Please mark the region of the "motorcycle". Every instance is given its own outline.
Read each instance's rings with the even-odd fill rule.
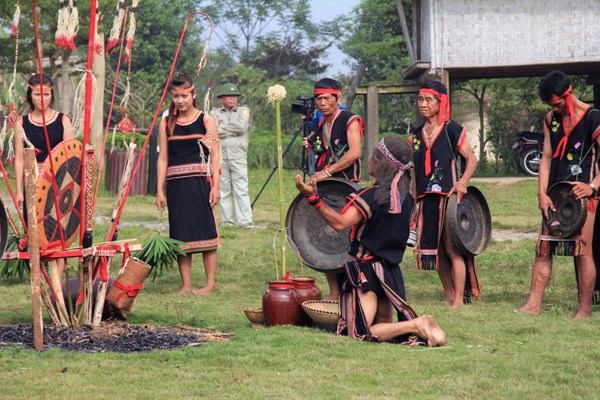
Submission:
[[[540,163],[542,158],[544,134],[539,132],[534,132],[524,131],[517,134],[517,139],[512,147],[512,153],[514,157],[518,162],[519,168],[526,174],[530,176],[538,176]]]

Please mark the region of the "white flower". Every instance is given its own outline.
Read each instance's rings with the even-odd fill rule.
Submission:
[[[571,174],[576,175],[577,175],[583,172],[579,165],[572,165],[571,168]]]
[[[268,88],[266,97],[268,102],[272,104],[277,101],[282,101],[286,96],[286,90],[284,86],[277,84]]]
[[[440,185],[436,184],[433,184],[431,190],[434,191],[442,191],[442,189]]]

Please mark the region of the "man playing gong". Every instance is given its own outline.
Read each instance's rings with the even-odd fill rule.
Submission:
[[[392,340],[410,344],[425,344],[429,346],[442,346],[446,344],[446,336],[432,315],[418,316],[406,302],[406,297],[403,276],[400,266],[406,246],[409,230],[410,213],[414,201],[410,193],[411,148],[398,137],[388,137],[380,141],[369,160],[368,173],[376,178],[376,184],[349,196],[346,205],[339,213],[327,205],[317,191],[317,185],[304,183],[301,176],[296,175],[296,186],[325,221],[336,231],[341,232],[351,227],[349,253],[355,260],[345,263],[343,283],[341,287],[340,304],[342,317],[338,324],[338,334],[345,334],[359,340],[384,341]],[[393,322],[393,310],[397,312],[398,322]]]
[[[536,256],[533,268],[530,292],[527,303],[515,311],[536,315],[540,313],[543,295],[551,275],[553,255],[573,255],[578,281],[579,305],[574,319],[590,316],[596,273],[593,257],[593,233],[597,204],[597,189],[600,185],[600,177],[598,164],[600,145],[600,111],[592,108],[574,96],[569,78],[561,71],[553,71],[546,74],[539,84],[539,93],[542,100],[550,106],[551,110],[544,119],[544,145],[543,154],[539,169],[538,186],[538,194],[539,208],[542,212],[544,220],[536,249]],[[560,223],[556,220],[554,214],[557,210],[547,193],[554,183],[568,181],[572,186],[571,194],[578,200],[589,198],[587,215],[580,234],[569,238],[562,238]]]
[[[433,81],[424,83],[418,94],[418,106],[420,114],[425,120],[424,124],[413,129],[407,141],[412,146],[415,172],[414,194],[418,203],[418,211],[414,217],[417,222],[417,264],[420,269],[437,270],[444,290],[446,303],[453,308],[463,305],[465,300],[469,301],[472,295],[479,298],[479,284],[475,273],[474,256],[465,257],[457,251],[444,224],[447,201],[452,194],[456,193],[458,204],[467,190],[467,186],[477,167],[477,160],[466,138],[466,130],[460,125],[450,119],[450,107],[446,88],[441,82]],[[467,163],[463,171],[461,167],[465,159]]]

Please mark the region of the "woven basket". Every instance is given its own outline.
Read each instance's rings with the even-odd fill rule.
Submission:
[[[119,272],[119,274],[114,284],[105,299],[119,309],[127,312],[131,310],[137,293],[132,295],[126,290],[119,286],[124,286],[130,288],[134,288],[142,284],[149,274],[151,267],[146,263],[134,257],[129,257]],[[118,281],[120,285],[117,284]]]
[[[329,325],[336,325],[341,317],[339,313],[339,302],[331,300],[309,300],[302,303],[302,307],[309,316],[317,323]]]

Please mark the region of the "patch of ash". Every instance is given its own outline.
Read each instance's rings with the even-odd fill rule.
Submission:
[[[218,341],[227,341],[233,334],[180,325],[168,327],[162,327],[147,325],[135,325],[122,322],[116,323],[104,323],[97,327],[89,325],[83,325],[76,327],[60,327],[49,325],[44,325],[44,348],[58,348],[65,351],[70,351],[91,353],[100,352],[115,352],[119,353],[146,352],[156,349],[161,350],[168,350],[197,345],[204,343]],[[20,345],[29,348],[33,348],[33,324],[18,324],[16,325],[0,325],[0,346]]]

